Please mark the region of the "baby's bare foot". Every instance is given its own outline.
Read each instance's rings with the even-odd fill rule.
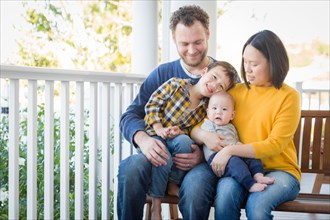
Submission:
[[[151,219],[154,220],[162,220],[161,212],[157,212],[153,211],[151,213]]]
[[[257,183],[266,184],[273,184],[275,181],[275,179],[273,178],[261,175],[261,176],[256,174],[254,177],[254,179],[255,179]]]
[[[267,186],[266,184],[256,183],[254,184],[253,184],[249,190],[249,192],[260,192],[264,190]]]
[[[168,185],[167,189],[167,193],[168,195],[177,196],[178,198],[179,194],[178,196],[179,189],[179,186],[172,182],[169,182]]]
[[[154,220],[160,220],[162,219],[161,212],[162,211],[161,206],[161,199],[155,198],[152,199],[151,214],[151,219]]]
[[[157,212],[151,211],[151,219],[154,220],[162,220],[162,216],[160,212]]]

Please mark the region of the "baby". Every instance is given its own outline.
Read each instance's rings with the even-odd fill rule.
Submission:
[[[207,131],[216,132],[225,137],[226,146],[227,145],[239,144],[238,134],[234,126],[231,122],[235,115],[234,105],[235,106],[234,100],[231,95],[223,91],[214,94],[210,97],[207,110],[207,117],[202,124],[201,128]],[[224,177],[232,177],[245,187],[250,192],[254,192],[263,191],[267,186],[267,184],[273,184],[276,179],[264,176],[264,171],[262,163],[259,159],[243,158],[232,156],[228,163],[225,170]],[[203,149],[205,158],[209,165],[211,166],[212,161],[217,152],[212,151],[204,144]]]

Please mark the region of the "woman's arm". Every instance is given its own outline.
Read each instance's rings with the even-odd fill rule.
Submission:
[[[229,160],[232,156],[235,156],[247,158],[255,158],[256,154],[254,149],[252,145],[250,144],[237,144],[235,145],[229,145],[224,148],[219,152],[216,155],[213,160],[211,164],[213,172],[218,176],[221,177],[224,173],[227,164]]]
[[[220,135],[215,132],[210,132],[206,131],[201,128],[203,121],[197,125],[193,128],[190,134],[193,140],[198,144],[205,144],[209,149],[217,152],[218,151],[222,150],[224,145],[223,140],[224,142],[224,137]]]

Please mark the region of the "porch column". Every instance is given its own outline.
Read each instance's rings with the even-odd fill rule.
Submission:
[[[171,33],[169,29],[169,20],[172,12],[176,10],[180,7],[184,5],[198,5],[208,13],[210,18],[210,27],[209,25],[210,33],[210,38],[208,43],[209,45],[208,50],[208,54],[214,58],[216,58],[217,38],[217,1],[214,0],[210,1],[195,0],[177,1],[170,1],[162,0],[163,17],[162,23],[163,29],[163,34],[162,39],[163,37],[162,50],[162,62],[166,62],[174,60],[179,58],[177,51],[172,39]]]
[[[133,14],[132,25],[133,29],[132,32],[132,72],[140,74],[148,74],[157,66],[158,62],[158,11],[158,1],[133,1]]]

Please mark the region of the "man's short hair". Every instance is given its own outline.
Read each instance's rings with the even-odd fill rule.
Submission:
[[[208,32],[209,28],[209,16],[203,9],[196,5],[189,5],[187,6],[183,6],[178,9],[179,10],[174,11],[170,19],[170,29],[173,33],[174,32],[178,23],[181,23],[186,26],[189,27],[193,25],[195,21],[199,21]]]

